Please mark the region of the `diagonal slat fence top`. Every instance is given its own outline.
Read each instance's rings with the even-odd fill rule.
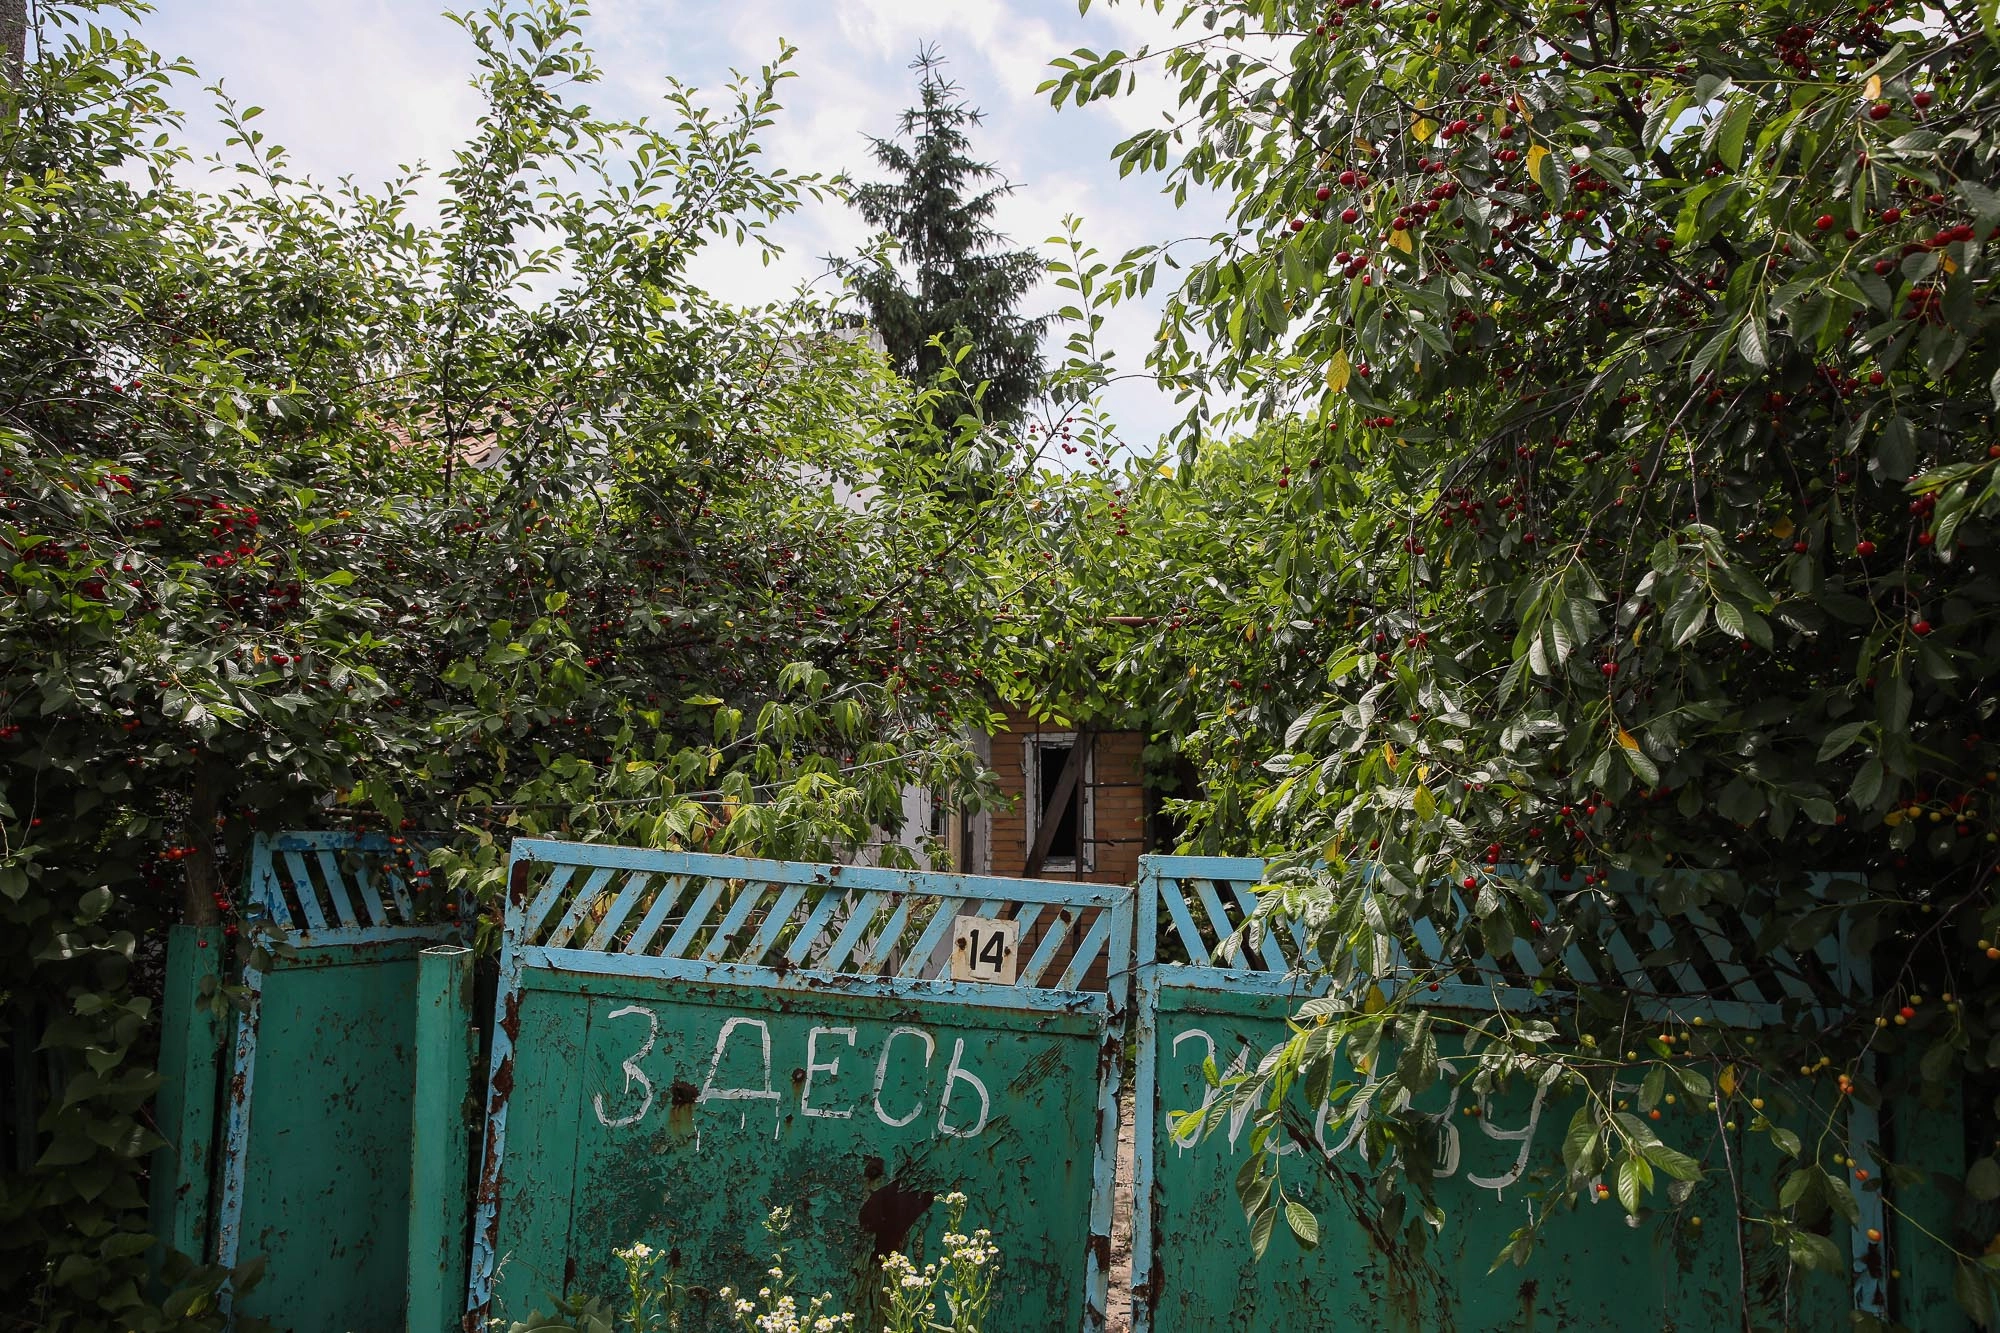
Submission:
[[[321,944],[383,942],[412,930],[430,933],[437,923],[455,920],[460,913],[456,897],[429,884],[428,837],[337,831],[287,831],[258,836],[252,845],[248,870],[248,910],[252,919],[291,941]]]
[[[919,991],[950,979],[949,932],[957,916],[1005,916],[1043,931],[1015,986],[983,988],[986,1000],[1014,1007],[1040,1007],[1059,994],[1065,1006],[1101,1007],[1108,1002],[1102,987],[1084,988],[1091,975],[1105,976],[1112,957],[1113,907],[1130,902],[1129,887],[908,871],[853,865],[811,865],[745,858],[523,839],[515,842],[506,943],[540,965],[790,987],[856,980]]]
[[[1830,933],[1805,953],[1762,938],[1763,922],[1754,915],[1690,908],[1644,912],[1635,920],[1562,940],[1517,934],[1498,953],[1475,935],[1448,958],[1436,920],[1418,918],[1405,938],[1375,940],[1374,955],[1353,970],[1360,982],[1390,992],[1421,977],[1426,1005],[1533,1008],[1556,992],[1536,985],[1557,958],[1579,982],[1623,985],[1646,1016],[1760,1027],[1792,1021],[1800,1013],[1828,1017],[1867,983],[1867,960],[1848,951],[1843,931]],[[1181,856],[1142,857],[1136,964],[1173,964],[1176,983],[1223,990],[1301,994],[1324,987],[1324,969],[1301,922],[1267,918],[1249,931],[1267,869],[1260,859]],[[1677,882],[1691,883],[1702,871],[1650,878],[1609,871],[1595,888],[1548,869],[1535,878],[1530,891],[1540,898],[1539,920],[1555,921],[1558,903],[1584,893],[1624,902],[1656,901]],[[1830,903],[1844,887],[1837,875],[1809,875],[1806,891]],[[1453,888],[1448,898],[1459,922],[1470,917],[1469,896]]]

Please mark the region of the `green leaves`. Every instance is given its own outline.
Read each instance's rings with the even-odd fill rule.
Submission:
[[[1310,1250],[1317,1247],[1320,1236],[1318,1222],[1311,1210],[1298,1200],[1288,1200],[1285,1205],[1285,1216],[1288,1227],[1303,1249]]]
[[[1186,418],[1160,455],[1124,473],[1125,546],[1082,579],[1088,614],[1152,617],[1159,628],[1097,651],[1088,674],[1117,679],[1190,795],[1174,798],[1186,851],[1286,850],[1330,868],[1289,900],[1335,957],[1366,959],[1419,938],[1446,957],[1533,958],[1516,984],[1619,1051],[1636,1045],[1612,1018],[1659,1000],[1599,967],[1572,976],[1571,953],[1622,937],[1651,979],[1739,967],[1762,988],[1778,950],[1952,980],[1963,1039],[1846,1011],[1853,974],[1793,997],[1830,1024],[1810,1038],[1792,1016],[1759,1029],[1756,1056],[1704,1033],[1716,1063],[1651,1045],[1639,1094],[1570,1050],[1552,1087],[1593,1083],[1604,1103],[1573,1120],[1562,1150],[1572,1189],[1601,1178],[1628,1208],[1662,1177],[1669,1202],[1711,1161],[1708,1137],[1674,1133],[1673,1095],[1747,1124],[1746,1155],[1800,1171],[1800,1201],[1844,1217],[1852,1191],[1810,1160],[1826,1128],[1804,1113],[1731,1111],[1752,1065],[1775,1106],[1830,1105],[1830,1081],[1871,1051],[1922,1080],[1949,1082],[1998,1058],[1975,942],[2000,933],[1987,900],[2000,752],[1978,670],[2000,629],[2000,596],[1979,554],[2000,537],[1991,407],[2000,397],[1990,329],[2000,208],[2000,58],[1961,12],[1934,34],[1903,33],[1874,69],[1742,38],[1811,24],[1767,7],[1728,15],[1626,6],[1556,69],[1495,58],[1567,38],[1514,16],[1447,9],[1419,27],[1370,16],[1306,34],[1272,6],[1227,0],[1189,9],[1171,59],[1122,65],[1186,114],[1170,153],[1134,141],[1118,165],[1228,200],[1231,226],[1213,246],[1185,242],[1148,371],[1183,395]],[[1428,1078],[1420,987],[1397,987],[1374,1023],[1400,1042],[1383,1077],[1404,1088]],[[1059,102],[1096,95],[1115,68],[1084,52],[1057,73]],[[1099,280],[1117,286],[1166,276],[1152,248]],[[1790,1262],[1824,1262],[1823,1238],[1770,1231]],[[1256,47],[1283,28],[1283,61]]]
[[[465,17],[480,46],[484,116],[446,173],[408,186],[441,201],[433,222],[404,217],[403,199],[310,186],[232,110],[232,188],[217,195],[184,174],[162,66],[122,38],[68,42],[51,26],[28,77],[37,115],[0,120],[0,155],[18,166],[0,185],[0,272],[9,275],[0,349],[11,404],[0,430],[0,514],[12,525],[0,574],[0,817],[8,827],[0,870],[1,990],[35,999],[9,1034],[39,1053],[18,1097],[30,1120],[0,1188],[6,1272],[66,1275],[59,1289],[7,1290],[51,1328],[214,1328],[216,1274],[176,1273],[171,1314],[138,1303],[155,1283],[138,1253],[152,1013],[131,989],[135,941],[189,915],[234,914],[251,819],[260,827],[430,828],[458,840],[432,864],[476,908],[480,942],[493,945],[508,837],[522,833],[840,860],[900,829],[874,856],[888,864],[919,855],[902,793],[918,786],[959,807],[991,799],[991,780],[967,736],[989,723],[1006,632],[996,569],[1041,523],[1006,486],[1032,479],[1020,453],[957,408],[982,396],[948,372],[913,386],[811,300],[748,309],[700,290],[686,265],[713,236],[751,245],[825,183],[770,169],[758,155],[783,60],[700,104],[676,84],[658,125],[613,122],[573,100],[591,72],[568,3]]]

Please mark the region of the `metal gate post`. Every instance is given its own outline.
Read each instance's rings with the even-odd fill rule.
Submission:
[[[215,983],[219,983],[225,936],[219,926],[176,925],[169,934],[165,993],[163,997],[160,1066],[162,1081],[156,1100],[157,1129],[169,1141],[153,1155],[150,1204],[155,1234],[163,1246],[200,1261],[206,1255],[218,1103],[218,1086],[224,1031],[214,1008]]]
[[[440,946],[424,950],[419,959],[415,1037],[408,1280],[407,1333],[439,1333],[457,1326],[467,1272],[467,1230],[470,1216],[468,1106],[475,1046],[472,1014],[473,952],[464,947]]]

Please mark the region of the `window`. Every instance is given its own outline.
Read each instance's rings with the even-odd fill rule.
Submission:
[[[1086,748],[1082,770],[1059,810],[1054,799],[1064,771],[1076,750],[1077,738],[1073,733],[1048,733],[1026,737],[1024,762],[1027,853],[1029,857],[1045,826],[1054,821],[1041,871],[1081,872],[1092,869],[1092,805],[1093,754]]]

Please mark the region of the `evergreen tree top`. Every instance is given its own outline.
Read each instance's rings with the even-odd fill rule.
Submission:
[[[895,241],[899,252],[893,265],[841,264],[869,312],[898,371],[911,378],[924,378],[942,367],[946,358],[930,340],[973,347],[961,371],[969,384],[988,383],[982,410],[990,420],[1017,420],[1037,393],[1041,374],[1039,343],[1045,319],[1020,316],[1015,308],[1039,280],[1045,264],[1032,249],[1005,250],[1007,239],[991,225],[1000,200],[1014,188],[993,164],[973,158],[968,130],[983,118],[941,70],[945,62],[934,47],[924,47],[910,67],[918,72],[919,103],[902,112],[895,136],[869,140],[877,162],[891,178],[859,187],[854,203],[865,218]]]

